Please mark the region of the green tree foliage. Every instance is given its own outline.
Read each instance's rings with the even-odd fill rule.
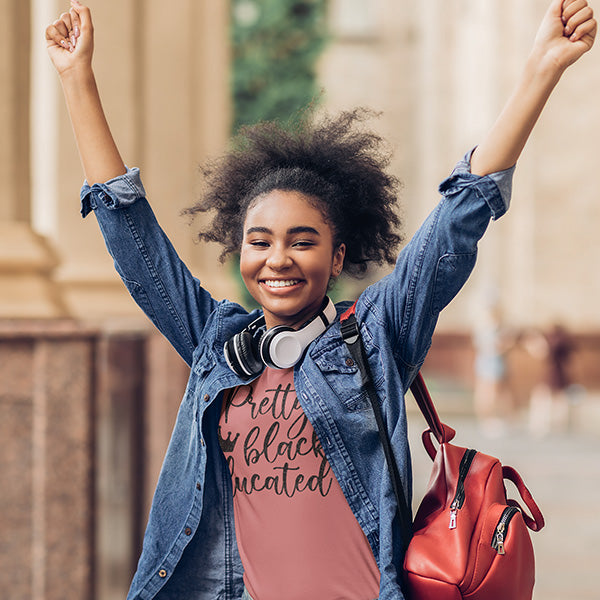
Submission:
[[[232,71],[233,119],[233,132],[241,126],[267,120],[288,120],[315,100],[319,93],[316,81],[316,62],[327,41],[326,16],[327,0],[231,0],[232,11],[231,28],[233,59]],[[256,303],[247,291],[239,275],[239,255],[232,262],[232,270],[238,280],[243,303],[249,308],[256,308]]]
[[[233,52],[232,89],[234,104],[234,132],[240,125],[275,119],[286,120],[292,115],[312,102],[318,94],[315,73],[316,62],[326,42],[326,14],[327,0],[232,0],[232,40]]]

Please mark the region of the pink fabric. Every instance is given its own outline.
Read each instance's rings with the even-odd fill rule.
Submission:
[[[221,444],[232,475],[236,535],[244,571],[244,582],[254,600],[304,600],[308,598],[322,600],[373,600],[379,595],[379,571],[368,542],[350,508],[322,450],[321,446],[297,399],[293,386],[293,369],[277,370],[267,368],[257,380],[226,395],[219,430]]]

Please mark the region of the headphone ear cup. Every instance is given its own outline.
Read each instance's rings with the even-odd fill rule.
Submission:
[[[249,331],[244,330],[234,336],[224,344],[224,352],[226,360],[230,368],[238,375],[242,377],[250,377],[259,373],[263,369],[263,364],[258,353],[258,343]]]
[[[276,326],[266,332],[260,341],[259,348],[260,357],[265,364],[271,368],[284,369],[295,365],[302,355],[304,349],[298,338],[298,332],[290,327],[280,326]]]
[[[249,375],[252,376],[261,372],[264,366],[258,351],[258,344],[254,336],[249,331],[243,331],[233,339],[236,346],[237,353],[243,367],[247,370]]]

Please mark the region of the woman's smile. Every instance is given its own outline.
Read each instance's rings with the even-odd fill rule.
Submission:
[[[299,284],[302,282],[298,279],[281,280],[275,279],[266,280],[261,283],[270,288],[288,288]]]

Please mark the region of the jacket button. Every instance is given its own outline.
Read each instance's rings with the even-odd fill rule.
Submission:
[[[190,527],[186,527],[184,531],[184,532],[186,536],[190,536],[192,532],[192,529]]]
[[[355,364],[353,359],[351,358],[347,358],[345,361],[346,366],[351,367]]]
[[[197,490],[201,490],[201,485],[198,481],[198,483],[196,483],[196,488]]]
[[[200,440],[201,445],[204,446],[205,446],[205,441],[202,437]]]
[[[160,569],[162,570],[159,570],[158,574],[160,578],[165,578],[167,575],[167,571],[164,569]]]
[[[208,402],[210,400],[210,396],[209,394],[205,394],[203,398],[205,402]]]

